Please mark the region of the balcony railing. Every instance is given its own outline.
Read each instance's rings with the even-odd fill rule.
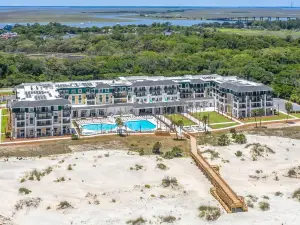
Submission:
[[[17,115],[16,120],[20,121],[21,120],[25,120],[25,116],[18,116]]]
[[[63,119],[63,124],[68,124],[72,121],[70,119]]]
[[[52,116],[48,115],[46,116],[37,116],[36,119],[39,120],[48,120],[52,119]]]
[[[127,98],[127,93],[115,93],[114,96],[114,98]]]
[[[25,123],[17,123],[17,127],[25,127]]]
[[[52,125],[51,122],[42,123],[38,122],[37,125],[38,126],[48,126]]]

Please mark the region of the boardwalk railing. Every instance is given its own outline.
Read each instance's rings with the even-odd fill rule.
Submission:
[[[237,195],[220,175],[216,168],[210,165],[207,160],[203,157],[198,149],[197,144],[197,140],[192,134],[186,134],[189,136],[191,147],[191,155],[200,169],[201,169],[204,174],[211,182],[214,187],[209,190],[213,196],[218,200],[223,207],[228,213],[248,211],[248,209],[242,197]]]

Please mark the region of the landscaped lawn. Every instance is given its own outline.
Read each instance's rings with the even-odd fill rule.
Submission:
[[[193,117],[194,117],[199,120],[200,119],[201,121],[204,115],[209,116],[209,124],[215,123],[232,122],[233,122],[232,120],[214,111],[210,112],[202,112],[192,113]]]
[[[195,125],[195,123],[187,118],[179,114],[170,114],[165,116],[167,117],[167,118],[172,121],[176,121],[175,122],[183,120],[184,127],[185,126]]]
[[[4,133],[6,129],[7,121],[8,117],[6,116],[2,116],[1,125],[1,133]]]
[[[2,115],[6,115],[8,112],[8,110],[6,109],[2,109]]]
[[[211,128],[213,129],[217,129],[230,127],[240,124],[238,123],[234,122],[232,123],[218,124],[214,125],[210,125]]]
[[[296,116],[294,117],[300,118],[300,113],[292,113],[291,115]]]
[[[266,121],[279,120],[283,120],[287,119],[287,115],[282,113],[281,113],[278,115],[266,116],[262,117],[262,121]],[[248,123],[255,122],[255,118],[253,117],[249,118],[246,118],[242,120],[240,120],[244,123]],[[257,122],[260,122],[260,117],[257,117]],[[289,119],[291,119],[294,117],[289,116]]]

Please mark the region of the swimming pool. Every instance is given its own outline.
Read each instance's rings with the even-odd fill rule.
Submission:
[[[151,122],[147,120],[139,120],[135,121],[130,121],[124,122],[124,126],[128,128],[133,131],[150,131],[156,129],[156,125],[155,125]],[[87,124],[82,126],[83,131],[91,131],[99,133],[102,131],[103,132],[116,130],[117,126],[116,124]]]

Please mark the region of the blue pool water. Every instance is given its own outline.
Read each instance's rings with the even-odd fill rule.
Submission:
[[[123,124],[128,127],[130,130],[137,131],[145,131],[152,130],[156,128],[156,125],[147,120],[140,120],[136,121],[128,121]],[[95,131],[99,132],[104,131],[109,131],[113,130],[117,128],[117,125],[115,124],[86,124],[88,125],[83,125],[82,128],[84,130]]]

